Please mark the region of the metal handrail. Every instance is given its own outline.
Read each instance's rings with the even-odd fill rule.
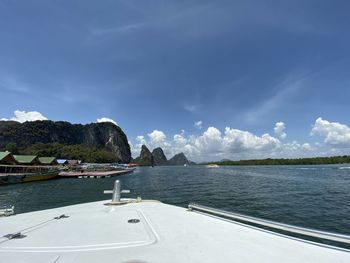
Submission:
[[[311,237],[315,237],[317,238],[350,244],[350,235],[339,234],[311,229],[295,226],[277,222],[272,221],[258,218],[236,213],[229,212],[222,210],[209,207],[193,203],[190,203],[188,206],[189,210],[194,211],[196,210],[201,212],[205,212],[213,215],[222,216],[230,219],[237,220],[244,222],[249,222],[257,225],[264,226],[275,229],[286,231],[291,233],[300,234]]]

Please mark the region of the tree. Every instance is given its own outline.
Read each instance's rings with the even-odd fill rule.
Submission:
[[[11,143],[6,144],[5,149],[5,151],[8,151],[12,153],[13,154],[19,154],[19,151],[16,143],[11,142]]]

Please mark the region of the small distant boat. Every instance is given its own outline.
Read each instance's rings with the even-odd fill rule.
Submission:
[[[216,164],[209,164],[205,166],[208,168],[217,168],[220,166]]]
[[[58,171],[57,167],[49,166],[42,166],[20,165],[0,165],[0,185],[4,185],[37,181],[47,180],[55,178],[58,176]]]

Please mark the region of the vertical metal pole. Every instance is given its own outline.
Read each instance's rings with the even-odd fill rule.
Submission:
[[[120,198],[121,190],[120,181],[118,180],[116,180],[114,186],[113,193],[112,202],[120,202]]]

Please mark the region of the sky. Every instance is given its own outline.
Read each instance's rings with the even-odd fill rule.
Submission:
[[[0,0],[0,119],[12,119],[22,122],[40,119],[61,120],[77,123],[112,121],[121,127],[127,135],[135,158],[138,154],[141,145],[145,144],[151,149],[161,146],[168,158],[178,152],[184,152],[189,159],[196,161],[208,160],[320,156],[350,154],[350,119],[349,115],[350,81],[350,15],[350,1],[329,1],[254,1],[250,0],[232,1],[180,1],[133,0],[97,1],[32,1]]]

